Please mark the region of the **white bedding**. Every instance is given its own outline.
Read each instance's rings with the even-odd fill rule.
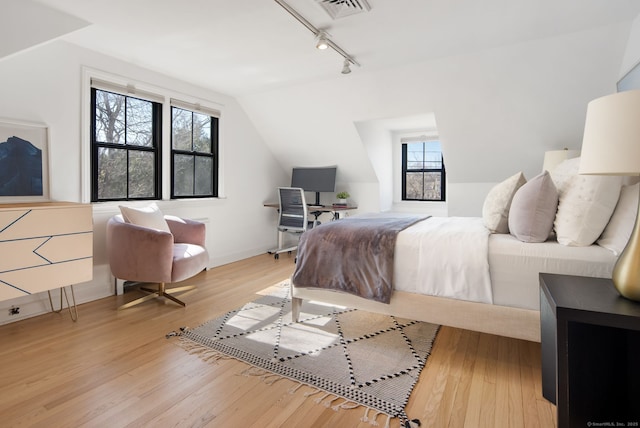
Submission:
[[[595,277],[610,278],[616,258],[612,251],[598,245],[594,245],[583,247],[571,247],[560,244],[556,241],[549,241],[542,243],[525,243],[508,234],[492,234],[489,239],[489,261],[494,300],[493,304],[539,310],[539,272]]]
[[[400,232],[397,238],[394,268],[394,289],[415,293],[528,309],[539,310],[539,272],[610,278],[617,257],[611,251],[598,245],[583,247],[569,247],[552,240],[542,243],[525,243],[508,234],[491,234],[484,226],[481,218],[469,217],[432,217]]]
[[[431,217],[404,230],[398,234],[396,244],[394,270],[395,289],[410,292],[485,303],[493,303],[488,257],[488,247],[489,233],[481,218],[465,217]]]

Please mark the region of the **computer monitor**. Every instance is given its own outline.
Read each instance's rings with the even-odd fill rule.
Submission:
[[[335,186],[337,166],[331,166],[329,167],[293,167],[292,174],[291,187],[297,187],[309,192],[315,192],[315,204],[320,206],[320,192],[335,192]]]

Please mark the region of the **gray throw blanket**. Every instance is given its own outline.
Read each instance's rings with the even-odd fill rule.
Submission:
[[[296,267],[292,279],[296,287],[326,288],[345,292],[383,303],[389,303],[393,289],[394,252],[397,235],[400,231],[429,216],[405,216],[401,217],[353,217],[331,222],[309,230],[302,234],[298,247]]]

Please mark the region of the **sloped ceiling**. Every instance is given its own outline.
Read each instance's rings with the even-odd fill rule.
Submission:
[[[77,30],[87,27],[90,23],[82,19],[41,4],[35,3],[28,0],[4,0],[0,6],[2,12],[0,16],[0,59],[40,44],[48,42]]]
[[[316,81],[339,75],[343,59],[331,50],[321,52],[315,49],[314,35],[291,16],[273,0],[120,0],[98,1],[76,0],[38,0],[34,2],[55,9],[93,24],[63,38],[68,41],[229,95],[244,95],[297,83]],[[369,0],[371,11],[333,20],[315,0],[287,0],[289,4],[316,27],[328,31],[335,42],[362,64],[361,68],[354,67],[353,75],[415,62],[468,53],[521,42],[567,34],[632,19],[640,12],[640,1],[629,0]],[[10,0],[30,4],[35,0]],[[5,21],[11,21],[11,17],[3,13]],[[60,20],[59,16],[52,14],[52,20]]]
[[[286,171],[293,165],[338,165],[340,182],[376,182],[376,170],[354,124],[434,113],[442,136],[449,179],[455,182],[497,182],[518,167],[533,172],[546,149],[578,146],[586,102],[613,89],[630,24],[640,11],[638,0],[368,0],[372,10],[333,20],[315,0],[287,0],[290,5],[316,27],[329,32],[331,39],[361,63],[351,74],[341,75],[342,57],[333,51],[315,50],[314,35],[273,0],[113,0],[105,1],[69,0],[20,0],[56,10],[92,24],[60,37],[64,40],[212,90],[237,97],[264,140]],[[509,159],[509,164],[495,165],[497,159]]]

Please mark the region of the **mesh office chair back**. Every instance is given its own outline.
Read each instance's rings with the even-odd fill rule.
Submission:
[[[308,210],[305,199],[303,188],[279,187],[279,194],[280,205],[279,216],[279,223],[278,228],[283,231],[297,232],[303,232],[307,230],[308,222]]]

